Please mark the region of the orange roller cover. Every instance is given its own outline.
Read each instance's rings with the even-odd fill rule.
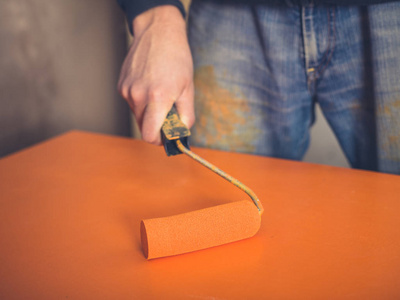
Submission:
[[[232,242],[251,237],[256,234],[260,227],[261,217],[257,208],[254,204],[249,201],[239,201],[190,212],[168,217],[143,220],[141,223],[141,239],[142,247],[145,257],[149,259],[175,255],[194,251],[216,246]]]

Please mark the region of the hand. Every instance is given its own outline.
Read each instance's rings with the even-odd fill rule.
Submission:
[[[194,122],[194,107],[193,64],[186,33],[186,23],[178,9],[173,6],[166,5],[153,8],[137,16],[133,22],[134,40],[126,57],[122,67],[118,85],[118,89],[123,98],[127,101],[135,116],[144,141],[154,144],[161,145],[160,129],[166,116],[174,103],[182,121],[190,128]]]

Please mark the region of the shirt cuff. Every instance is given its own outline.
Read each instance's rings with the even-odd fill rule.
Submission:
[[[182,14],[183,18],[185,18],[186,13],[183,5],[181,1],[177,0],[117,0],[122,9],[125,13],[130,31],[133,35],[133,30],[132,25],[133,19],[140,14],[154,7],[164,5],[171,5],[175,6],[179,9]]]

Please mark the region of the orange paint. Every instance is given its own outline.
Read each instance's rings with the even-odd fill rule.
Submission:
[[[253,238],[188,254],[147,261],[143,256],[140,245],[140,220],[159,216],[170,216],[214,206],[244,200],[244,193],[186,156],[167,157],[163,149],[135,140],[78,132],[72,132],[0,160],[0,299],[380,299],[400,299],[400,265],[400,176],[354,170],[203,149],[193,149],[198,154],[249,185],[261,200],[265,208],[260,230]]]
[[[209,147],[217,147],[226,150],[245,152],[252,152],[255,150],[253,144],[261,130],[255,125],[252,125],[254,121],[248,114],[250,108],[247,101],[242,98],[240,91],[231,91],[222,87],[219,83],[214,72],[213,66],[205,66],[195,70],[196,104],[196,115],[197,121],[193,138],[196,144],[200,144]],[[238,130],[246,123],[246,134],[239,133]],[[205,139],[205,144],[201,141]]]

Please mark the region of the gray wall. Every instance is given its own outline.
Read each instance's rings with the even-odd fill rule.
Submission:
[[[126,50],[124,17],[115,0],[0,0],[0,156],[7,154],[42,140],[72,129],[81,129],[119,135],[130,135],[130,126],[129,109],[123,100],[117,95],[116,84],[120,66]]]
[[[311,130],[311,141],[310,146],[304,158],[304,161],[315,163],[324,164],[342,167],[350,167],[333,133],[323,115],[318,105],[316,107],[316,121],[314,125]]]

